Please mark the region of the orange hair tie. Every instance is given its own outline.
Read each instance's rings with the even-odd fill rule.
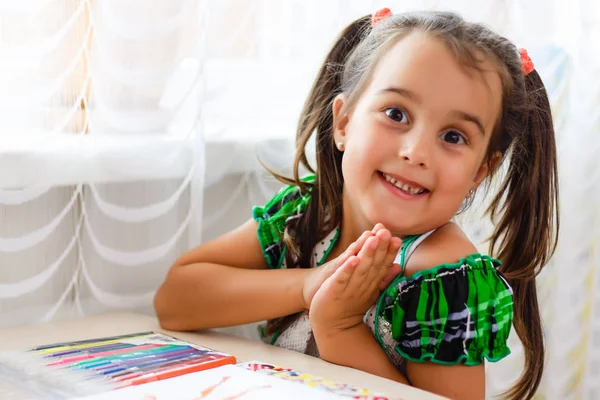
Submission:
[[[392,12],[389,8],[382,8],[374,13],[371,17],[371,25],[373,29],[381,20],[382,20],[394,14]]]
[[[533,71],[534,69],[534,64],[529,55],[528,54],[527,50],[523,48],[519,49],[520,59],[521,57],[522,68],[525,75],[527,75]]]

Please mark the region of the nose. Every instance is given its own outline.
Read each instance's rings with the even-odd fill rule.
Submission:
[[[424,134],[425,133],[414,130],[411,132],[407,132],[402,136],[399,154],[400,158],[411,165],[417,166],[428,169],[430,161],[430,154],[434,144],[430,142],[428,135]]]

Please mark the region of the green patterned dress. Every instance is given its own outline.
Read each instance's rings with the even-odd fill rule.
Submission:
[[[460,364],[471,365],[481,364],[484,360],[497,361],[511,353],[506,343],[511,330],[513,315],[513,300],[511,288],[497,268],[502,263],[485,255],[473,254],[454,264],[445,264],[420,271],[409,277],[400,274],[382,293],[376,304],[365,314],[364,321],[395,366],[404,373],[407,360],[422,362],[428,361],[448,365]],[[263,207],[253,207],[253,217],[258,223],[258,235],[263,252],[269,267],[273,269],[285,268],[285,247],[280,239],[287,223],[303,214],[310,200],[310,193],[301,193],[298,187],[290,186],[284,188]],[[307,311],[285,330],[263,338],[267,343],[319,357]],[[323,264],[340,235],[338,228],[315,246],[312,268]],[[408,259],[417,247],[431,232],[405,238],[396,260],[404,268]],[[310,182],[315,180],[312,176],[305,179]]]

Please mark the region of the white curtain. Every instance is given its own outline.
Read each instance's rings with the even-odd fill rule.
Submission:
[[[139,0],[0,0],[0,327],[81,316],[118,308],[151,312],[151,298],[173,260],[184,251],[249,219],[251,205],[263,203],[278,186],[262,169],[257,157],[279,170],[288,169],[293,149],[295,122],[318,67],[334,37],[352,19],[387,5],[395,12],[423,9],[452,9],[472,20],[485,22],[523,47],[527,47],[551,94],[559,144],[562,230],[558,252],[538,279],[548,351],[545,376],[538,398],[600,398],[600,309],[598,268],[600,168],[594,160],[600,149],[600,9],[596,0],[454,1],[415,0],[411,2],[348,0],[159,0],[151,2]],[[513,355],[488,368],[490,394],[505,390],[521,371],[522,353],[515,335],[511,336]],[[461,218],[468,233],[481,247],[490,227],[476,207]]]

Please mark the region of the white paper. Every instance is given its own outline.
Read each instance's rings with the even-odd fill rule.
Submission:
[[[164,380],[79,398],[79,400],[233,400],[278,400],[285,399],[338,400],[347,398],[275,377],[256,373],[231,365],[221,367]]]

